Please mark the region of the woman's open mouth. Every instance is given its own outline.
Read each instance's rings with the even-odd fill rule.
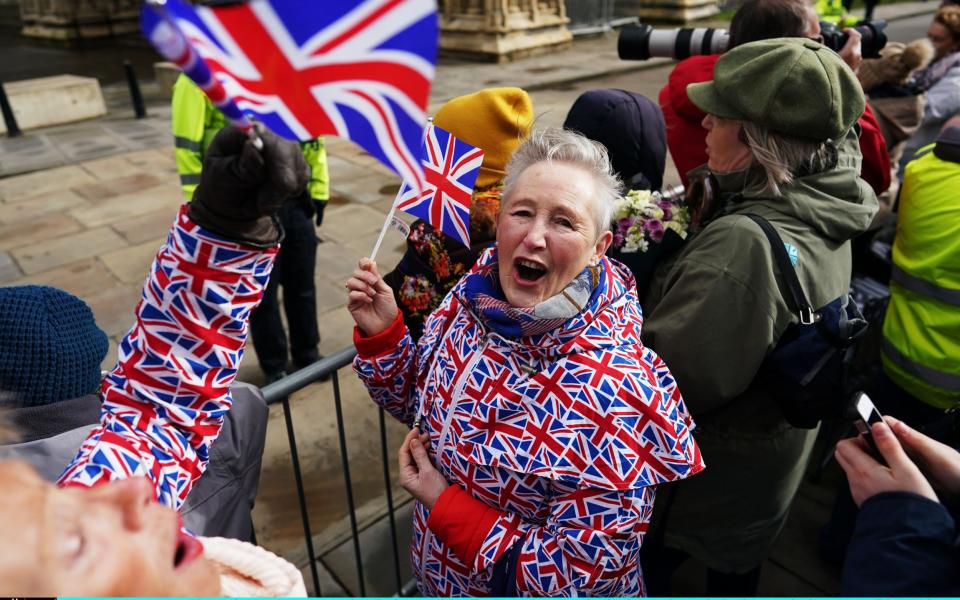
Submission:
[[[516,259],[514,262],[514,272],[516,277],[520,283],[528,284],[532,284],[536,283],[546,275],[548,270],[545,266],[537,262],[525,259]]]
[[[182,529],[182,522],[180,522],[177,532],[173,562],[174,568],[178,569],[188,564],[201,555],[203,551],[202,543],[195,537],[188,534]]]

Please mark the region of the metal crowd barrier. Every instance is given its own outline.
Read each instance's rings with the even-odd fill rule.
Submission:
[[[366,590],[360,544],[347,449],[338,372],[341,368],[350,365],[357,353],[351,346],[262,388],[262,392],[268,405],[282,404],[304,535],[315,596],[322,596],[312,534],[289,401],[289,395],[323,378],[331,376],[342,466],[343,470],[360,595],[365,596]],[[387,446],[385,415],[382,407],[379,411],[379,428],[384,481],[393,554],[393,566],[397,596],[408,596],[416,590],[415,581],[402,582],[392,491],[392,483],[389,468],[392,458]]]

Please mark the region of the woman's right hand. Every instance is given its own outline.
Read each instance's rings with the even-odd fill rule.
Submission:
[[[356,323],[366,337],[377,335],[386,329],[394,322],[398,310],[392,290],[385,282],[377,270],[376,263],[368,258],[363,258],[356,269],[346,283],[349,298],[347,307]]]

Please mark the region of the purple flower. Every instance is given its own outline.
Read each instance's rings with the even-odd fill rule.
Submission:
[[[649,223],[650,226],[648,232],[650,237],[652,241],[659,243],[663,238],[665,231],[662,222],[658,220],[654,220]]]

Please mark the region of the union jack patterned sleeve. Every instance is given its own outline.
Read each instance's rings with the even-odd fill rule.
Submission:
[[[372,400],[399,421],[412,427],[417,409],[416,403],[418,379],[427,375],[420,367],[428,362],[440,334],[437,330],[437,324],[442,322],[456,310],[456,300],[449,294],[431,317],[433,327],[427,328],[419,344],[413,341],[399,311],[395,320],[388,329],[375,336],[364,338],[357,327],[354,333],[354,341],[359,353],[353,364],[355,371],[364,383]]]
[[[92,431],[60,479],[60,485],[94,486],[112,480],[144,475],[154,483],[158,501],[177,510],[194,483],[205,469],[211,444],[216,439],[232,402],[228,389],[236,374],[246,340],[248,315],[257,304],[268,281],[277,249],[257,250],[214,236],[192,222],[183,206],[166,241],[155,258],[135,312],[135,324],[120,343],[118,363],[102,382],[101,424]]]

